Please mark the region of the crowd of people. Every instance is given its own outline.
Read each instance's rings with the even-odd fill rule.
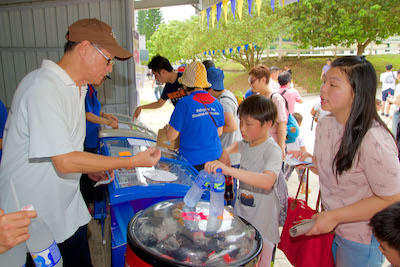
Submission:
[[[318,235],[334,231],[335,237],[332,248],[336,266],[382,266],[385,255],[395,266],[400,264],[400,167],[396,139],[378,114],[376,106],[377,75],[371,63],[361,56],[344,57],[328,61],[321,74],[322,83],[319,101],[311,112],[317,123],[314,153],[306,152],[303,136],[298,132],[293,141],[287,141],[293,129],[289,126],[291,115],[295,118],[297,132],[303,116],[294,112],[296,103],[302,103],[303,99],[293,85],[292,72],[287,65],[284,70],[263,65],[254,66],[248,73],[249,90],[244,101],[239,105],[237,99],[224,85],[224,73],[211,61],[190,63],[181,74],[174,71],[168,59],[158,55],[153,57],[148,66],[158,83],[165,85],[157,102],[137,107],[132,117],[137,118],[143,109],[160,109],[169,99],[175,107],[169,122],[165,127],[169,141],[180,139],[179,152],[198,170],[214,172],[220,167],[224,175],[236,178],[239,182],[234,204],[234,212],[248,221],[259,231],[264,241],[260,266],[271,266],[274,248],[280,240],[279,227],[279,198],[275,189],[281,171],[288,178],[294,169],[284,163],[287,154],[302,160],[310,157],[314,165],[308,168],[319,176],[320,190],[324,211],[313,215],[316,224],[305,235]],[[157,148],[150,148],[131,157],[107,157],[96,154],[98,123],[118,129],[118,118],[102,112],[94,86],[101,85],[112,70],[114,60],[125,60],[133,56],[116,42],[110,26],[96,19],[84,19],[71,24],[66,35],[65,53],[59,62],[44,60],[41,67],[25,76],[16,90],[6,124],[2,145],[3,151],[0,172],[0,254],[29,239],[28,226],[37,213],[48,224],[60,249],[65,266],[91,266],[87,237],[87,224],[91,218],[82,195],[88,195],[84,189],[80,192],[78,183],[90,180],[97,181],[107,179],[106,170],[113,177],[113,169],[156,165],[161,155]],[[400,106],[400,94],[396,94],[391,87],[385,87],[382,97],[382,116],[388,115],[385,101]],[[33,204],[37,211],[21,211],[16,202],[22,206]],[[387,65],[388,72],[381,81],[387,83],[389,75],[399,78]],[[299,178],[306,167],[301,164],[298,168]],[[26,266],[33,266],[29,254]]]
[[[273,190],[279,173],[283,170],[288,179],[294,168],[283,164],[286,155],[290,154],[302,160],[312,158],[315,165],[309,169],[319,175],[322,200],[325,211],[315,215],[316,224],[306,235],[318,235],[334,231],[335,237],[332,248],[337,266],[381,266],[387,251],[378,245],[390,237],[376,234],[378,230],[369,225],[369,220],[378,212],[400,200],[400,170],[396,141],[376,110],[375,97],[378,83],[375,68],[363,57],[342,57],[334,61],[328,60],[323,69],[320,98],[311,111],[317,125],[315,149],[313,154],[306,151],[303,136],[299,134],[294,143],[287,143],[287,126],[289,113],[293,115],[301,125],[302,115],[294,112],[294,104],[304,101],[293,86],[291,74],[276,67],[256,66],[250,70],[248,79],[250,86],[245,99],[238,107],[232,104],[229,114],[238,113],[240,136],[233,139],[216,154],[212,155],[203,146],[203,162],[189,161],[199,169],[205,168],[208,172],[214,172],[220,167],[225,175],[234,177],[239,180],[239,187],[236,195],[235,212],[253,224],[263,237],[263,252],[260,266],[269,266],[274,246],[279,242],[278,218],[279,214],[279,202]],[[212,64],[211,72],[207,71],[208,89],[206,84],[194,86],[194,81],[181,81],[191,100],[194,109],[199,109],[204,105],[193,100],[198,91],[206,94],[204,89],[222,103],[223,99],[216,93],[223,88],[223,71],[217,69]],[[177,108],[181,105],[188,105],[189,100],[179,100],[168,126],[169,130],[174,133],[170,140],[177,138],[180,133],[182,141],[188,135],[182,131],[185,123],[189,129],[193,123],[203,124],[187,109]],[[206,135],[215,141],[218,125],[212,122],[212,115],[205,112],[201,116],[208,122],[203,126],[214,130]],[[190,69],[200,66],[198,61],[188,66],[182,76],[204,77],[204,68],[200,74]],[[395,250],[399,248],[399,244],[391,241],[386,246]],[[240,155],[239,166],[231,160],[232,155]],[[176,117],[180,113],[180,124],[176,126]],[[304,167],[300,167],[298,171],[301,178]],[[217,141],[213,145],[221,148],[221,144]],[[201,143],[193,139],[194,146]],[[185,153],[185,146],[178,151]],[[226,125],[230,119],[224,118]],[[306,190],[303,184],[302,193]],[[224,116],[227,110],[224,106]],[[205,138],[202,132],[201,139]],[[235,104],[234,100],[228,102]]]

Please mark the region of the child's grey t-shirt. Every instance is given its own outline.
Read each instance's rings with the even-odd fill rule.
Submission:
[[[248,185],[240,181],[235,208],[235,213],[249,222],[259,231],[263,238],[275,244],[280,241],[279,230],[279,199],[273,189],[267,190]],[[282,167],[282,150],[270,136],[266,141],[254,147],[250,147],[248,142],[242,141],[238,142],[239,151],[241,155],[240,168],[251,172],[262,173],[265,171],[271,171],[276,174],[277,178]],[[251,206],[246,203],[242,202],[243,198],[253,198],[254,200]]]

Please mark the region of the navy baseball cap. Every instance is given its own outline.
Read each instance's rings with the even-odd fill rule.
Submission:
[[[210,88],[217,91],[221,91],[225,89],[224,86],[224,75],[223,71],[214,67],[210,67],[207,71],[207,79],[210,84],[211,82],[211,86]]]

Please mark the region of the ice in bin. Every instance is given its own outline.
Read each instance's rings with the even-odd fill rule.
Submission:
[[[183,210],[184,204],[182,200],[175,199],[158,203],[150,207],[134,217],[131,221],[128,228],[128,235],[130,239],[134,241],[135,246],[151,253],[149,254],[160,256],[169,259],[175,263],[181,263],[198,265],[217,266],[224,266],[229,260],[229,265],[233,265],[251,257],[260,251],[261,241],[259,233],[256,240],[256,230],[250,225],[246,225],[240,218],[233,214],[233,210],[228,207],[225,211],[223,223],[217,233],[212,236],[208,236],[204,234],[207,223],[209,204],[208,202],[199,202],[194,211],[200,218],[190,218]],[[185,223],[187,220],[192,221],[197,225],[197,229],[194,231],[187,228]]]
[[[170,183],[186,185],[191,186],[195,177],[182,165],[175,163],[158,162],[154,167],[150,168],[139,167],[132,169],[128,170],[124,169],[120,169],[116,170],[116,175],[120,188],[139,185],[147,185],[161,183]]]

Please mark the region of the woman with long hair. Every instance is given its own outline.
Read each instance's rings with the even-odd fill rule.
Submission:
[[[375,69],[364,57],[355,56],[338,58],[334,61],[330,70],[328,70],[320,93],[322,109],[331,112],[331,115],[321,118],[316,129],[315,147],[313,156],[305,152],[296,151],[288,152],[301,160],[311,156],[316,166],[309,169],[319,175],[322,203],[325,210],[312,216],[316,221],[315,226],[305,235],[315,235],[327,233],[334,231],[335,237],[332,248],[336,266],[381,266],[384,259],[379,249],[379,245],[368,224],[369,220],[375,213],[400,200],[400,167],[397,148],[394,138],[384,123],[376,112],[375,103],[377,80]]]

